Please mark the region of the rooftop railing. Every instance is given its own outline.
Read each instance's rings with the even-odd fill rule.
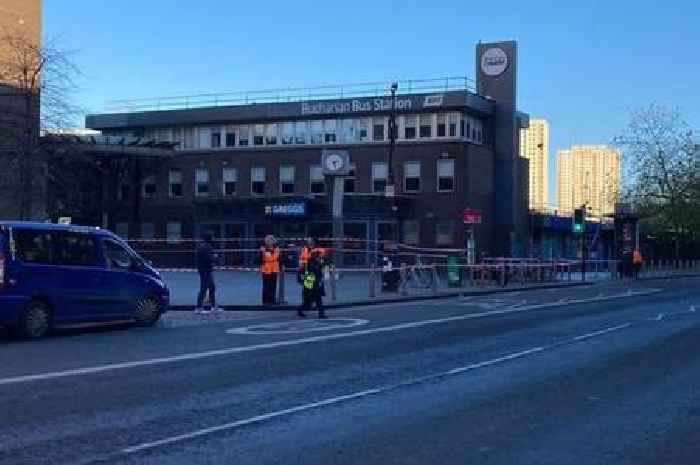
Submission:
[[[390,95],[390,88],[393,81],[398,83],[397,95],[439,92],[458,90],[475,93],[475,82],[470,78],[461,76],[426,79],[419,79],[392,81],[384,81],[299,88],[287,88],[247,91],[211,93],[114,100],[108,102],[104,112],[113,113],[126,113],[144,111],[154,111],[270,103],[298,102],[320,100],[327,100],[360,97],[384,97]]]

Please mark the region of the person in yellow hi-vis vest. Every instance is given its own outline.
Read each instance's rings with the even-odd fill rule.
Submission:
[[[275,245],[275,241],[273,235],[267,235],[264,240],[264,244],[261,248],[261,267],[260,269],[262,277],[262,299],[263,305],[276,305],[276,299],[277,280],[280,270],[280,249]]]

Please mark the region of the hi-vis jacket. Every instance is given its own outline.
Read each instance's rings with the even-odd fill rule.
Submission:
[[[261,250],[262,255],[261,274],[268,274],[279,273],[280,269],[280,252],[279,248],[275,247],[271,249],[264,247]]]

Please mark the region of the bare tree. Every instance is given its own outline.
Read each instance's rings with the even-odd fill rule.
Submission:
[[[622,148],[625,183],[625,197],[632,201],[636,209],[649,219],[649,223],[657,233],[671,237],[675,243],[677,257],[681,239],[697,236],[699,232],[697,228],[700,223],[700,155],[693,139],[693,133],[678,108],[669,108],[655,103],[632,112],[630,123],[622,134],[615,139],[616,144]]]
[[[43,131],[71,127],[79,113],[79,109],[72,100],[76,87],[74,78],[81,74],[72,60],[72,53],[61,49],[52,40],[43,46],[25,35],[3,30],[0,34],[0,110],[0,189],[5,200],[15,207],[15,214],[22,219],[45,215],[43,204],[48,176],[46,153],[42,148],[40,137]]]

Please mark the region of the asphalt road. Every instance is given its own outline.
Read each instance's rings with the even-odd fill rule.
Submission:
[[[0,337],[0,464],[112,463],[117,464],[466,464],[698,464],[700,446],[700,278],[548,290],[330,311],[330,320],[297,320],[287,313],[215,316],[171,315],[161,327],[62,334],[39,342],[20,342]]]

